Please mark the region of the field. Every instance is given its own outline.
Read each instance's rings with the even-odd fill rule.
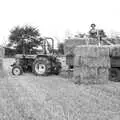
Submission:
[[[120,120],[120,83],[109,82],[109,84],[99,85],[76,85],[68,80],[60,77],[61,76],[58,76],[38,77],[32,74],[27,73],[17,77],[11,75],[11,71],[10,64],[14,61],[11,59],[5,59],[4,62],[4,68],[6,73],[6,77],[2,78],[0,78],[0,120]]]

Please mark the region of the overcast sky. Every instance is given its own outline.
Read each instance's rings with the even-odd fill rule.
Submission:
[[[119,0],[1,0],[0,3],[0,44],[4,44],[8,39],[9,31],[14,27],[18,25],[23,26],[21,25],[29,24],[27,25],[32,25],[38,28],[43,36],[47,36],[54,37],[54,36],[60,40],[61,41],[63,41],[65,34],[66,31],[69,31],[73,33],[80,32],[87,32],[89,31],[89,27],[91,23],[95,23],[100,30],[101,28],[105,30],[105,32],[109,33],[112,31],[120,32],[120,7]]]

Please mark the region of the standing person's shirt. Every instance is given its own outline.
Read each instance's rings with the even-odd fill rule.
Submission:
[[[92,29],[89,31],[90,37],[95,38],[97,37],[97,30],[96,29]]]

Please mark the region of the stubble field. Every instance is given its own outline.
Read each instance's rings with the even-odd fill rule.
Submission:
[[[110,82],[109,84],[99,85],[76,85],[66,79],[62,78],[59,76],[53,76],[55,75],[44,77],[39,77],[32,74],[26,73],[20,76],[16,77],[11,75],[11,71],[10,64],[14,61],[11,59],[4,59],[4,68],[6,73],[6,77],[2,78],[0,78],[0,120],[120,120],[120,83],[118,83]]]

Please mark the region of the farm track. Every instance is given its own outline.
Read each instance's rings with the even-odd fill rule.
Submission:
[[[120,120],[120,83],[114,83],[110,82],[109,84],[99,85],[76,85],[70,82],[69,81],[58,76],[38,77],[27,73],[21,76],[17,77],[12,76],[10,73],[10,67],[5,67],[5,72],[6,70],[8,74],[9,75],[4,78],[0,78],[0,120]],[[5,66],[9,66],[11,60],[10,60],[5,59]]]

